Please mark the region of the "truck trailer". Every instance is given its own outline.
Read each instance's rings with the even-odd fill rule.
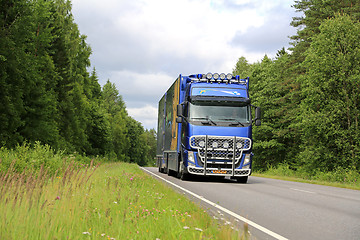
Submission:
[[[160,173],[175,174],[184,181],[192,175],[231,177],[241,183],[246,183],[252,169],[252,148],[253,144],[252,137],[252,125],[261,126],[261,111],[259,107],[251,105],[249,94],[249,77],[242,79],[237,75],[227,74],[209,73],[205,74],[195,74],[187,76],[179,76],[159,101],[158,112],[157,151],[157,165]],[[253,120],[251,112],[253,108],[256,112]]]

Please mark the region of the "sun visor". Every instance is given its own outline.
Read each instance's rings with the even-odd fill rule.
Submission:
[[[191,93],[191,97],[195,97],[199,96],[206,97],[229,97],[233,98],[235,97],[248,98],[246,89],[234,88],[223,88],[197,87],[193,87]]]

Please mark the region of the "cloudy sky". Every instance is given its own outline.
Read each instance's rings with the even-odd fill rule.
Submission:
[[[243,56],[250,62],[260,61],[266,53],[269,57],[274,57],[277,51],[283,47],[289,48],[289,36],[296,34],[296,29],[290,26],[291,18],[298,15],[292,7],[294,0],[72,0],[74,18],[79,27],[81,34],[88,36],[87,41],[93,52],[91,59],[92,67],[96,68],[100,84],[104,85],[108,79],[115,84],[126,104],[129,115],[141,122],[146,129],[157,128],[157,103],[162,96],[179,74],[187,75],[196,73],[219,72],[228,73],[232,71],[239,57]]]

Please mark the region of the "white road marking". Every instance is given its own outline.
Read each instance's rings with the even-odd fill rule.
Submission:
[[[157,175],[142,167],[140,167],[140,168],[158,178],[166,182],[195,197],[218,209],[247,224],[277,239],[282,240],[288,240],[288,239],[264,227],[237,214],[219,205],[208,200],[202,196],[200,196],[188,190]]]
[[[315,194],[315,192],[308,191],[299,189],[291,188],[289,189],[297,191],[311,194]]]

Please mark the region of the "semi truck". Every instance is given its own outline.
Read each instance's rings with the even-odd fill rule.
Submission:
[[[261,108],[252,105],[249,95],[249,77],[241,79],[239,75],[211,73],[205,74],[194,74],[187,76],[180,75],[159,101],[158,111],[157,150],[156,157],[159,172],[175,175],[184,181],[193,175],[229,177],[240,183],[246,183],[252,170],[253,147],[252,134],[252,125],[261,126]],[[252,110],[256,112],[252,119]]]

